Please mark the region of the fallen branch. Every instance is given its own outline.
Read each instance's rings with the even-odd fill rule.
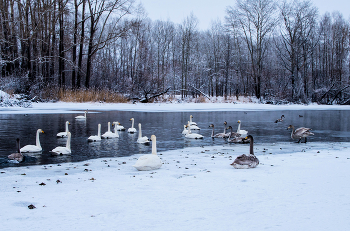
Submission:
[[[208,96],[200,90],[193,86],[194,85],[189,84],[189,85],[199,92],[208,99],[210,100],[209,96]]]

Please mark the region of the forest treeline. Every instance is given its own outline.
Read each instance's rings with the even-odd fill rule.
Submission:
[[[61,92],[67,90],[106,90],[133,98],[141,97],[146,94],[158,94],[163,92],[180,95],[230,96],[245,95],[267,100],[284,100],[290,102],[311,102],[348,104],[350,97],[349,77],[350,73],[349,51],[350,39],[349,20],[344,19],[343,15],[337,12],[319,15],[318,10],[311,1],[293,0],[278,1],[268,0],[235,0],[232,6],[226,6],[225,21],[213,21],[211,27],[204,31],[197,28],[198,21],[193,13],[185,18],[181,24],[176,24],[170,21],[151,21],[141,6],[130,0],[0,0],[0,66],[1,84],[3,89],[44,98],[53,93],[49,89],[57,89]]]

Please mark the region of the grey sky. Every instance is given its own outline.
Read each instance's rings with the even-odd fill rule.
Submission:
[[[192,11],[199,21],[198,28],[204,30],[210,28],[211,21],[218,19],[223,20],[226,13],[225,12],[226,6],[233,6],[235,2],[234,0],[175,0],[177,1],[169,0],[136,0],[142,3],[147,13],[149,18],[153,20],[169,20],[175,23],[182,23],[185,18],[190,15]],[[349,19],[350,13],[350,0],[312,0],[313,4],[318,8],[321,15],[328,11],[329,12],[338,11],[342,13],[345,19]]]

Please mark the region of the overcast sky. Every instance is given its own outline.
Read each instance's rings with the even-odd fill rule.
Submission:
[[[161,20],[165,21],[169,19],[172,22],[181,24],[186,17],[190,15],[192,11],[199,21],[198,28],[202,30],[209,29],[212,21],[218,19],[224,20],[226,6],[233,6],[236,0],[136,0],[142,3],[147,13],[149,18],[153,20]],[[350,13],[350,0],[312,0],[313,4],[317,7],[321,15],[328,11],[329,12],[338,11],[342,13],[345,19],[349,19]]]

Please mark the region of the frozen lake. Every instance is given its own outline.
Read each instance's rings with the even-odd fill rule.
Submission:
[[[119,132],[120,137],[116,139],[110,139],[92,143],[87,142],[87,138],[91,135],[96,135],[98,122],[102,125],[102,134],[107,130],[107,122],[119,121],[126,128],[132,127],[129,118],[135,118],[135,128],[138,123],[142,123],[142,134],[149,137],[153,134],[157,136],[157,148],[159,152],[190,147],[218,145],[233,146],[238,144],[229,144],[223,139],[217,139],[213,140],[210,136],[212,130],[208,127],[212,122],[215,126],[215,133],[223,132],[223,122],[227,121],[236,131],[238,119],[242,121],[241,129],[248,130],[250,134],[254,136],[256,143],[292,142],[290,135],[291,131],[286,128],[292,123],[296,128],[302,126],[312,128],[315,135],[308,138],[308,142],[350,142],[350,110],[292,110],[272,111],[216,111],[210,112],[206,111],[188,112],[144,112],[122,111],[89,111],[86,121],[78,121],[73,118],[83,113],[61,114],[0,114],[1,123],[0,128],[0,167],[58,163],[67,162],[74,162],[104,157],[129,156],[135,154],[150,153],[152,147],[136,143],[138,133],[129,134],[125,131]],[[7,162],[7,156],[16,151],[16,138],[20,138],[22,147],[28,144],[35,144],[35,135],[38,128],[43,129],[45,133],[40,135],[41,145],[43,149],[42,153],[28,154],[34,158],[27,158],[26,163],[12,164]],[[71,122],[70,129],[72,136],[72,156],[51,156],[50,150],[58,146],[65,146],[66,138],[56,138],[57,133],[65,130],[65,121]],[[193,119],[201,129],[199,133],[206,137],[202,140],[194,140],[186,139],[181,133],[189,118],[193,114]],[[274,123],[282,114],[286,116],[282,123]]]

